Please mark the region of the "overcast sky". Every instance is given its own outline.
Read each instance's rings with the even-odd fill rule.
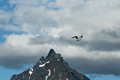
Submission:
[[[120,76],[120,25],[120,0],[8,0],[7,5],[3,6],[0,6],[0,37],[1,40],[0,45],[0,66],[7,68],[17,69],[22,67],[24,65],[37,62],[41,56],[45,56],[46,57],[50,49],[52,48],[54,49],[56,53],[60,53],[70,66],[74,68],[83,73],[90,74],[113,74],[117,76]],[[74,39],[70,38],[76,35],[79,36],[83,35],[83,36],[82,40],[78,42]],[[0,0],[1,3],[4,0]]]

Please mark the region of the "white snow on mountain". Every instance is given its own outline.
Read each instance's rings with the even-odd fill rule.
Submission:
[[[29,72],[30,76],[33,72],[33,68],[30,68]]]
[[[54,74],[55,72],[55,67],[54,69]]]
[[[47,79],[51,74],[51,72],[49,68],[48,70],[49,72],[47,76],[46,75],[46,80],[47,80]]]
[[[65,79],[68,80],[68,78]]]
[[[48,61],[43,64],[39,65],[39,67],[43,67],[47,64],[45,63],[49,63],[51,61]]]
[[[33,68],[30,68],[29,73],[30,74],[29,79],[30,80],[30,78],[33,72]]]

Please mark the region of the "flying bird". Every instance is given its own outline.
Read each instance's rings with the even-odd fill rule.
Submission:
[[[80,37],[76,36],[74,36],[70,39],[76,38],[77,40],[75,41],[80,41],[83,36],[81,35]]]

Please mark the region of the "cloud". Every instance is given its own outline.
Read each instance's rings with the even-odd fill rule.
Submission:
[[[119,42],[120,38],[119,33],[119,29],[117,30],[102,30],[99,32],[93,33],[94,39],[89,42],[88,44],[87,42],[88,48],[91,52],[92,51],[96,50],[101,51],[119,51],[120,49],[119,48],[120,44],[120,40]]]
[[[85,30],[87,29],[88,30],[87,33],[92,32],[90,31],[94,32],[95,28],[97,30],[101,30],[104,26],[104,29],[112,28],[116,26],[117,28],[119,25],[119,16],[115,16],[119,14],[119,8],[117,0],[113,2],[109,1],[100,1],[99,3],[94,0],[87,1],[79,0],[71,1],[73,0],[66,1],[68,0],[64,1],[63,0],[59,1],[58,0],[54,1],[44,0],[46,1],[41,0],[40,2],[37,0],[24,1],[14,0],[10,0],[9,4],[14,4],[17,6],[13,9],[15,10],[12,12],[14,16],[13,17],[13,23],[19,25],[17,30],[18,32],[18,29],[24,31],[28,33],[37,34],[42,34],[44,31],[45,30],[48,32],[50,32],[52,27],[60,27],[62,28],[66,26],[64,25],[71,26],[72,26],[74,32],[80,32],[84,34],[86,34]],[[57,10],[54,8],[58,8]]]
[[[119,66],[120,66],[119,62],[120,54],[119,56],[120,48],[119,50],[120,44],[120,35],[119,37],[120,32],[119,23],[120,19],[119,12],[120,14],[119,5],[119,0],[102,0],[98,1],[94,0],[53,0],[25,0],[27,1],[21,0],[10,0],[9,3],[11,6],[15,5],[15,8],[11,11],[7,11],[0,9],[0,17],[1,15],[0,22],[0,27],[6,30],[13,31],[13,33],[16,31],[17,32],[21,31],[27,33],[25,34],[14,34],[5,35],[6,40],[5,42],[0,44],[0,65],[9,68],[19,68],[23,66],[24,65],[38,61],[41,56],[46,56],[49,51],[49,49],[54,48],[57,53],[61,53],[64,58],[70,65],[71,66],[82,72],[87,73],[110,74],[112,74],[119,75],[120,73],[116,71],[119,70]],[[71,37],[76,35],[80,36],[83,35],[83,37],[81,41],[77,43],[75,39],[71,39]],[[80,63],[76,63],[76,62],[76,61]]]
[[[65,35],[57,38],[55,38],[51,36],[37,36],[33,38],[30,39],[30,44],[45,44],[43,43],[53,44],[53,43],[57,45],[58,44],[65,45],[65,44],[69,46],[70,45],[72,45],[80,47],[84,47],[84,49],[86,49],[88,51],[109,51],[107,52],[114,51],[120,51],[119,46],[120,48],[120,38],[119,33],[116,29],[116,31],[113,30],[111,31],[102,30],[98,32],[92,33],[90,37],[88,35],[87,37],[83,35],[83,37],[80,43],[77,43],[75,39],[71,39],[72,36]],[[91,40],[86,40],[89,38]],[[62,32],[64,32],[63,30]]]
[[[45,55],[46,54],[48,53],[45,53],[44,55],[41,45],[39,46],[31,46],[28,44],[30,36],[31,37],[33,37],[33,35],[27,35],[25,34],[19,35],[12,34],[8,36],[7,35],[5,36],[6,40],[5,42],[0,44],[0,49],[1,53],[0,54],[1,54],[0,59],[0,65],[8,68],[19,68],[21,67],[22,69],[23,65],[25,65],[31,63],[33,63],[37,61],[37,59],[38,61],[40,57]],[[46,48],[45,52],[47,50]]]
[[[76,40],[66,39],[65,37],[55,38],[51,36],[48,36],[48,37],[36,35],[37,36],[32,35],[22,34],[23,35],[19,35],[11,34],[13,35],[6,36],[6,41],[2,44],[0,45],[1,55],[0,65],[1,65],[8,68],[20,68],[24,65],[32,63],[34,63],[39,60],[40,57],[42,56],[46,57],[46,56],[49,51],[49,49],[54,48],[57,53],[61,53],[63,57],[68,63],[70,66],[80,71],[81,72],[85,73],[102,74],[110,74],[119,75],[120,73],[115,71],[120,68],[119,67],[119,57],[120,59],[119,51],[102,51],[104,50],[96,51],[90,51],[88,50],[84,47],[83,46],[84,41],[82,39],[80,42],[76,42]],[[79,60],[79,63],[76,63],[76,61],[78,62]],[[92,45],[89,47],[93,47]],[[87,45],[86,43],[85,45]],[[68,42],[70,43],[67,43]],[[71,43],[73,44],[70,44]]]
[[[1,14],[0,19],[0,28],[4,26],[2,25],[6,25],[7,24],[9,20],[9,16],[5,14],[7,13],[6,12],[2,10],[0,10],[0,16]]]
[[[80,71],[80,72],[90,74],[105,74],[105,75],[109,74],[113,74],[117,76],[120,75],[119,70],[119,65],[120,67],[119,61],[120,59],[119,58],[115,59],[117,58],[111,58],[97,59],[93,59],[79,58],[72,59],[70,58],[71,59],[66,59],[66,61],[70,62],[68,64],[73,68]]]

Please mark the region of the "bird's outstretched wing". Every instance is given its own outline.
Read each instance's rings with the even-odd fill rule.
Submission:
[[[74,36],[70,39],[74,38],[78,39],[78,36]]]

